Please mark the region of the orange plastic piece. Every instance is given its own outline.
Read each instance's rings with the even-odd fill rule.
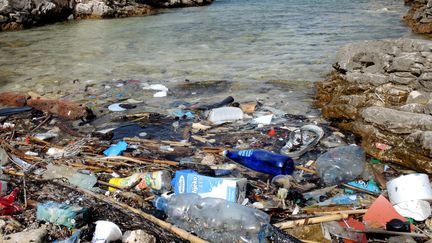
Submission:
[[[392,205],[384,196],[380,195],[374,202],[370,207],[363,217],[363,221],[364,221],[366,226],[370,228],[386,228],[386,223],[393,219],[399,219],[405,222],[408,221],[396,211]]]

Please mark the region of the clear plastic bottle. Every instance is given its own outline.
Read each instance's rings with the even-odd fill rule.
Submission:
[[[91,189],[97,182],[97,177],[93,174],[92,173],[88,174],[81,173],[75,169],[67,166],[59,165],[48,164],[47,168],[43,175],[43,178],[46,179],[67,178],[70,184],[86,189]]]
[[[365,153],[362,148],[356,145],[351,145],[347,146],[343,146],[332,149],[322,155],[317,159],[316,164],[317,171],[319,176],[323,182],[327,185],[334,185],[351,181],[355,179],[363,173],[365,162]]]
[[[128,177],[122,178],[113,178],[109,180],[109,183],[117,186],[123,188],[129,188],[135,185],[134,188],[135,190],[140,191],[150,187],[153,191],[162,193],[171,190],[171,174],[167,171],[156,171],[154,172],[136,173]],[[109,190],[111,191],[115,191],[115,188],[110,187]]]
[[[197,194],[186,193],[182,194],[174,195],[168,199],[159,197],[153,202],[156,208],[165,212],[170,222],[179,227],[197,234],[198,236],[211,242],[241,242],[254,243],[263,242],[267,233],[270,220],[269,216],[264,212],[222,199],[216,198],[202,198]]]
[[[233,151],[227,150],[223,152],[224,156],[229,158],[249,168],[259,172],[270,174],[275,176],[283,174],[288,175],[292,174],[294,170],[294,163],[292,159],[288,156],[274,153],[262,150],[245,150]]]

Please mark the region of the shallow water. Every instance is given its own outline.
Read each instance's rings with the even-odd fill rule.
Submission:
[[[369,39],[396,38],[411,35],[409,28],[400,20],[407,10],[402,0],[282,0],[216,0],[211,6],[168,10],[156,15],[121,19],[73,21],[46,26],[23,31],[0,33],[0,90],[33,90],[44,93],[55,93],[61,96],[79,90],[74,86],[82,87],[87,80],[103,81],[117,79],[137,79],[157,83],[163,82],[169,86],[184,82],[184,80],[198,81],[205,80],[227,80],[237,82],[250,82],[251,86],[262,87],[275,82],[283,83],[284,80],[306,82],[322,79],[329,71],[338,47],[351,42]],[[297,85],[298,89],[289,90],[300,94],[286,95],[282,99],[296,102],[301,99],[310,101],[310,92],[305,90],[304,85]],[[229,90],[241,96],[255,97],[247,89],[240,88]]]

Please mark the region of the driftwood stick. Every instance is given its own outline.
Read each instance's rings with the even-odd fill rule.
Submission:
[[[107,160],[105,157],[93,157],[87,156],[84,158],[88,161],[95,162],[99,162],[116,166],[124,166],[131,167],[133,166],[129,164],[124,162],[116,162]]]
[[[362,214],[366,213],[368,209],[359,209],[355,210],[351,210],[333,211],[319,212],[315,212],[312,214],[321,215],[328,215],[345,214]]]
[[[317,223],[333,221],[338,220],[345,218],[348,218],[349,214],[337,214],[335,215],[329,215],[311,218],[302,219],[290,221],[281,222],[274,225],[275,226],[281,229],[294,228],[292,227],[303,225],[313,224]]]
[[[59,182],[54,182],[67,188],[80,192],[95,198],[104,202],[108,203],[114,207],[127,210],[133,213],[138,215],[143,218],[152,222],[164,229],[168,230],[182,238],[191,242],[192,243],[205,243],[208,241],[203,240],[199,237],[195,236],[190,233],[171,224],[157,218],[152,215],[143,212],[126,204],[117,201],[109,197],[103,195],[97,194],[85,189],[79,188],[72,186]]]
[[[314,170],[301,166],[295,166],[295,169],[300,170],[304,170],[302,171],[308,172],[314,174],[318,173]]]
[[[38,125],[29,132],[30,133],[32,133],[48,122],[52,117],[51,113],[50,115],[49,113],[44,120]]]
[[[377,193],[376,193],[365,190],[361,188],[360,188],[350,185],[343,183],[342,186],[343,186],[350,189],[360,192],[368,194],[372,196],[377,197],[381,194]]]
[[[429,238],[431,237],[425,234],[417,233],[404,232],[392,231],[391,231],[376,229],[354,230],[356,229],[345,229],[348,231],[359,233],[369,233],[378,234],[397,235],[402,235],[415,237],[424,238]]]
[[[151,164],[159,164],[174,165],[174,166],[179,164],[178,162],[166,160],[147,159],[144,158],[138,159],[130,157],[122,156],[112,156],[108,157],[102,157],[97,159],[106,160],[111,160],[109,159],[116,160],[124,160],[135,163],[148,165]]]

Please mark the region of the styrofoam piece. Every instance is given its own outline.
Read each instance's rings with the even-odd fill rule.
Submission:
[[[119,227],[115,224],[109,221],[97,221],[95,231],[93,236],[92,243],[104,242],[108,242],[120,240],[122,239],[122,233]]]
[[[167,95],[167,91],[161,91],[157,92],[154,94],[153,93],[153,97],[166,97]]]
[[[208,119],[211,122],[215,124],[220,124],[237,120],[239,120],[243,119],[244,114],[242,110],[240,108],[236,107],[221,107],[219,108],[211,109]]]
[[[161,84],[153,84],[151,85],[147,85],[142,88],[145,90],[150,90],[165,91],[167,92],[168,90],[169,89],[165,86]]]
[[[121,103],[116,103],[112,104],[107,108],[111,111],[117,112],[121,111],[125,111],[126,109],[121,107],[120,104]]]
[[[113,111],[125,111],[126,109],[120,106],[120,103],[115,103],[113,104],[109,106],[108,105],[108,110]]]
[[[428,176],[425,174],[414,173],[416,174],[412,174],[401,176],[388,182],[387,183],[387,188],[390,201],[393,205],[408,201],[417,200],[432,200],[432,190],[430,182]]]
[[[406,201],[393,206],[398,213],[405,217],[413,218],[414,220],[419,221],[423,221],[428,218],[431,214],[432,213],[430,204],[428,201],[420,200],[414,200],[412,201]]]
[[[255,118],[254,119],[254,123],[267,125],[271,124],[272,119],[274,115],[272,114],[268,115],[266,115]]]

